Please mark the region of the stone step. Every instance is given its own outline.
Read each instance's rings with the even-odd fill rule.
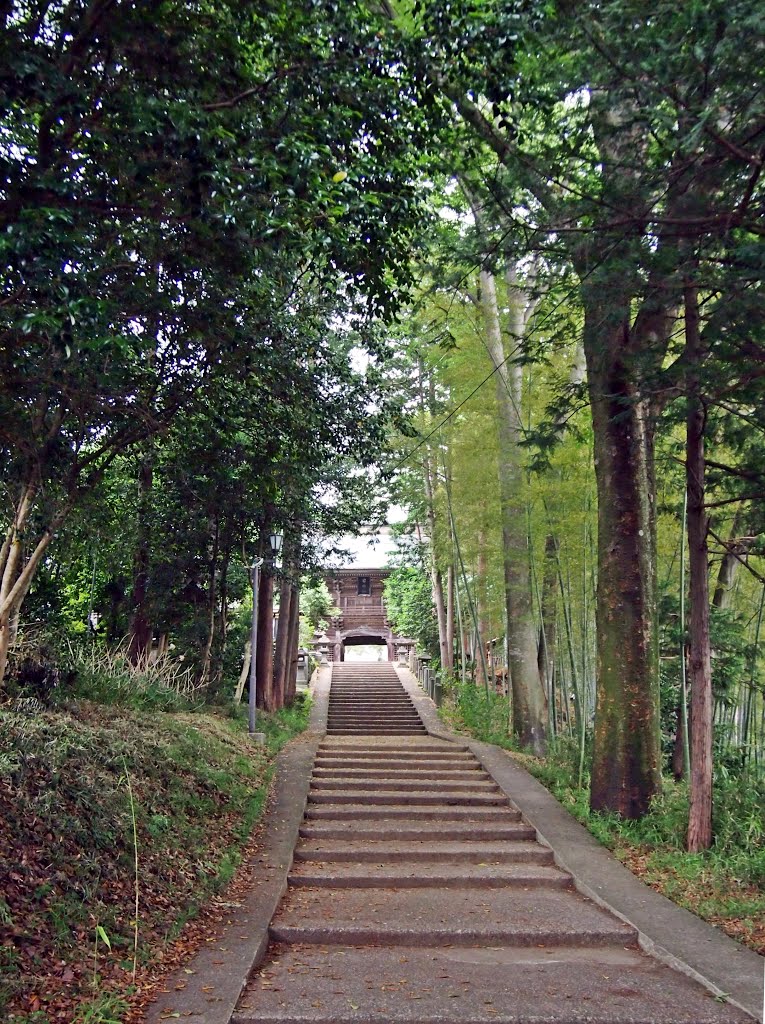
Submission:
[[[322,751],[317,754],[316,763],[336,762],[345,764],[351,762],[362,766],[367,765],[375,767],[377,761],[383,765],[387,763],[394,765],[403,763],[414,765],[442,766],[477,765],[478,761],[470,752],[426,751],[400,751],[394,755],[385,750],[351,750],[345,751],[341,748],[333,748],[332,752]]]
[[[333,727],[337,729],[358,729],[368,726],[373,726],[377,729],[391,728],[399,726],[403,728],[418,728],[425,732],[425,727],[419,717],[400,721],[386,717],[379,719],[371,719],[364,715],[355,715],[339,721],[335,719],[329,719],[327,723],[328,731]]]
[[[296,862],[292,867],[289,876],[290,885],[317,888],[413,889],[424,888],[446,889],[485,888],[569,888],[573,884],[570,875],[553,866],[522,862],[486,865],[454,864],[405,863],[384,865],[337,862],[330,863]]]
[[[344,690],[332,688],[329,697],[330,701],[340,701],[372,703],[382,702],[390,700],[396,700],[412,702],[412,696],[400,687],[396,689],[389,688],[384,690],[363,688]]]
[[[341,728],[364,728],[370,731],[381,728],[422,728],[422,722],[417,718],[403,719],[386,717],[379,719],[372,719],[361,717],[350,717],[346,719],[328,719],[328,729]]]
[[[315,761],[315,770],[367,771],[375,772],[398,771],[434,771],[447,773],[452,771],[471,772],[478,772],[483,769],[478,761],[466,759],[448,759],[436,760],[420,758],[374,758],[342,757],[317,757]]]
[[[421,735],[426,733],[425,728],[410,727],[388,728],[374,728],[364,727],[352,728],[341,726],[337,726],[326,730],[333,735],[364,736],[388,735],[392,736],[401,735]]]
[[[375,790],[356,790],[352,791],[342,790],[325,790],[309,794],[309,803],[345,803],[364,804],[457,805],[478,807],[488,805],[507,806],[507,797],[502,793],[468,793],[444,790],[437,793],[430,791],[416,791],[406,792],[400,791],[380,793]]]
[[[354,712],[335,714],[331,712],[328,716],[328,723],[335,722],[339,724],[352,723],[361,723],[380,724],[384,723],[423,724],[420,716],[415,713],[394,711],[375,714],[369,714]]]
[[[386,713],[390,711],[405,712],[416,712],[413,704],[411,702],[403,701],[391,701],[372,703],[362,703],[350,701],[346,702],[330,702],[329,707],[330,713]]]
[[[354,707],[344,708],[335,708],[330,705],[328,713],[330,717],[335,716],[346,717],[350,716],[361,717],[382,717],[394,715],[415,716],[419,718],[419,716],[414,708],[403,705],[400,706],[392,705],[377,709],[366,709]]]
[[[697,983],[633,949],[552,947],[523,949],[501,946],[485,949],[434,947],[317,947],[310,950],[275,943],[265,963],[251,977],[232,1019],[232,1024],[387,1024],[678,1024],[752,1024],[747,1014],[718,1001]]]
[[[406,689],[397,677],[377,676],[379,677],[333,679],[331,683],[330,692],[368,692],[378,690],[390,690],[401,693],[405,693]]]
[[[379,705],[396,704],[409,705],[413,704],[411,697],[402,691],[394,693],[368,693],[330,694],[329,700],[330,706],[334,704],[355,705]]]
[[[352,704],[357,703],[368,704],[404,703],[409,704],[413,703],[411,696],[400,689],[396,691],[364,691],[330,692],[329,699],[330,704],[337,703],[345,703]]]
[[[553,864],[553,855],[551,850],[534,841],[477,842],[463,841],[429,842],[328,840],[321,841],[301,840],[295,848],[294,855],[295,861],[309,861],[390,864],[404,862],[436,862],[440,865],[447,864],[479,864],[524,863]]]
[[[637,943],[637,930],[603,910],[573,890],[520,891],[503,889],[489,893],[468,889],[451,889],[446,897],[433,887],[402,891],[345,889],[300,889],[288,893],[271,925],[271,935],[276,941],[352,945],[472,945],[480,943],[514,946],[631,946]]]
[[[414,709],[400,709],[392,708],[382,709],[378,711],[369,711],[354,709],[337,711],[330,708],[328,716],[329,720],[336,719],[341,719],[346,720],[350,719],[371,720],[402,719],[407,719],[420,721],[420,717]]]
[[[329,715],[328,720],[328,727],[337,726],[346,726],[350,727],[361,726],[418,726],[422,725],[421,719],[415,715],[399,715],[367,716],[359,715],[335,716]]]
[[[423,724],[418,716],[376,716],[351,715],[347,716],[328,716],[328,727],[337,726],[341,727],[382,726],[419,726]]]
[[[331,754],[335,757],[338,753],[347,754],[365,754],[369,757],[390,757],[390,755],[427,754],[457,754],[464,753],[473,758],[470,750],[466,744],[451,743],[447,740],[431,737],[427,739],[420,739],[405,743],[386,742],[380,741],[380,746],[370,746],[351,739],[323,739],[318,748],[319,755]]]
[[[339,780],[368,780],[370,789],[379,781],[412,780],[422,779],[424,784],[440,780],[448,784],[450,780],[465,782],[487,781],[491,778],[478,766],[471,768],[466,767],[445,769],[418,767],[392,767],[381,769],[365,767],[354,767],[317,765],[314,769],[314,777],[319,778],[333,778]]]
[[[421,721],[420,717],[415,710],[404,710],[388,709],[377,712],[367,712],[355,710],[347,711],[337,711],[330,709],[328,719],[338,721],[391,721]]]
[[[410,712],[415,710],[414,706],[410,701],[404,700],[390,700],[371,703],[352,701],[338,701],[336,702],[330,701],[329,706],[329,712],[341,712],[345,713],[354,712],[372,713],[374,712],[383,713],[389,711],[406,711]]]
[[[362,824],[355,820],[329,824],[304,824],[300,829],[300,835],[305,838],[318,840],[335,839],[345,839],[352,836],[358,839],[368,839],[439,842],[449,840],[495,841],[500,840],[534,840],[537,832],[531,827],[515,822],[493,825],[484,825],[474,822],[434,826],[432,822],[426,821],[419,824],[397,820],[383,820]]]
[[[432,822],[453,821],[479,823],[520,821],[520,811],[511,807],[509,803],[497,806],[445,806],[384,805],[370,806],[366,804],[336,804],[319,802],[315,804],[309,804],[306,809],[306,820],[343,820],[361,822],[365,821],[406,820],[413,822],[420,821]]]
[[[387,735],[391,736],[416,734],[423,735],[427,732],[423,725],[405,725],[397,726],[391,725],[387,726],[364,723],[344,724],[328,725],[327,734],[338,735],[358,736],[375,735]]]
[[[365,779],[372,781],[378,780],[419,779],[454,781],[488,780],[492,778],[477,765],[473,768],[442,768],[438,767],[394,768],[384,768],[380,769],[348,767],[326,767],[322,765],[315,765],[312,777],[316,779],[331,778],[341,780]]]
[[[317,758],[327,758],[360,759],[367,763],[392,761],[403,764],[418,764],[425,759],[430,760],[435,752],[439,761],[441,754],[452,757],[448,751],[438,750],[431,752],[421,747],[428,737],[385,738],[379,737],[373,740],[360,740],[353,737],[341,737],[325,736],[321,742],[326,745],[317,754]]]
[[[379,681],[363,685],[333,684],[330,689],[330,698],[337,696],[359,697],[384,695],[405,697],[411,699],[410,694],[398,683],[392,683]]]
[[[385,703],[391,701],[413,703],[412,696],[400,689],[396,691],[391,691],[384,693],[374,692],[366,690],[358,690],[343,692],[333,690],[330,694],[330,701],[335,702],[371,704]]]
[[[412,779],[398,778],[387,781],[383,779],[355,778],[355,779],[331,777],[324,778],[313,776],[311,789],[330,789],[335,790],[339,788],[349,791],[356,789],[367,790],[373,787],[378,792],[405,791],[421,791],[425,780],[421,777]],[[476,780],[450,779],[430,788],[437,793],[439,789],[447,789],[451,792],[481,793],[498,791],[496,784],[489,776],[485,779],[479,776]]]
[[[341,716],[338,720],[330,716],[327,723],[335,722],[339,725],[351,725],[354,727],[357,725],[369,724],[380,725],[388,722],[392,724],[397,724],[399,720],[388,716],[382,716],[378,717],[359,715]],[[408,716],[400,723],[406,725],[415,724],[424,728],[423,724],[419,716]]]
[[[334,725],[347,726],[354,728],[358,725],[372,725],[376,726],[391,725],[415,725],[422,726],[422,720],[419,715],[408,715],[404,716],[386,715],[375,716],[371,715],[342,715],[337,718],[330,715],[327,721],[328,726]]]
[[[388,706],[386,708],[374,711],[355,708],[341,709],[333,709],[331,706],[328,713],[330,717],[336,714],[343,717],[351,716],[364,717],[381,717],[391,715],[415,715],[419,718],[417,713],[413,708]]]
[[[336,716],[332,715],[328,716],[328,725],[376,725],[423,725],[419,715],[408,715],[387,714],[378,716],[353,714]]]
[[[414,704],[408,694],[402,693],[376,694],[368,694],[364,695],[356,694],[330,694],[329,701],[330,706],[336,705],[351,706],[385,706],[393,704],[406,706]]]
[[[330,694],[330,704],[353,706],[377,706],[391,704],[414,705],[410,695],[402,693],[384,695],[360,694]]]
[[[384,705],[366,706],[352,705],[329,705],[329,715],[390,715],[394,714],[399,715],[417,715],[417,712],[413,705],[388,703]]]

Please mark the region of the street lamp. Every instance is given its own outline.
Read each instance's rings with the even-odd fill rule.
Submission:
[[[249,699],[248,706],[249,716],[248,729],[250,736],[264,740],[263,734],[256,734],[257,709],[256,704],[257,670],[258,614],[258,602],[260,579],[260,569],[266,562],[265,558],[257,557],[253,560],[251,571],[253,595],[253,607],[251,629],[251,656],[249,680]],[[281,551],[283,538],[281,533],[272,533],[269,538],[272,555],[270,562],[274,562]]]

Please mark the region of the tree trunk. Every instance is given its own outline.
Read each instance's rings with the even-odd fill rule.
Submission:
[[[446,637],[449,660],[448,668],[444,670],[450,675],[454,675],[454,651],[455,629],[455,573],[453,564],[450,563],[447,568],[446,609]]]
[[[691,737],[690,803],[687,844],[689,852],[697,852],[710,848],[712,840],[713,704],[711,667],[708,544],[708,519],[705,508],[705,409],[699,396],[698,365],[702,357],[699,324],[698,298],[695,286],[688,284],[685,289],[686,350],[689,367],[688,379],[689,383],[687,425],[686,474],[688,497],[688,538],[690,589],[689,674],[691,697]]]
[[[249,675],[251,659],[251,642],[249,636],[245,643],[243,655],[243,664],[234,694],[234,704],[240,704]]]
[[[629,365],[630,320],[630,295],[609,275],[591,274],[582,287],[585,314],[584,339],[594,438],[598,510],[597,661],[598,677],[593,748],[591,808],[613,811],[628,819],[642,817],[661,786],[656,616],[655,527],[652,455],[652,425],[646,404],[639,396],[634,368]]]
[[[290,579],[291,569],[291,554],[289,540],[285,543],[284,570],[279,590],[280,602],[274,653],[273,680],[273,691],[274,707],[279,708],[283,707],[285,703],[290,654],[289,646],[291,619],[291,604],[293,587]]]
[[[274,711],[273,676],[273,577],[268,566],[264,565],[261,570],[258,603],[258,632],[256,658],[257,697],[257,706],[267,711]]]
[[[477,626],[478,640],[485,652],[491,639],[488,618],[487,580],[488,570],[486,552],[486,538],[484,530],[480,530],[478,537],[478,548],[477,569],[475,575],[475,599],[477,608],[478,628]],[[476,685],[483,686],[491,683],[491,678],[484,679],[483,659],[476,659]]]
[[[17,589],[23,561],[23,545],[24,531],[34,506],[37,490],[33,481],[29,480],[23,490],[15,512],[14,519],[7,530],[0,553],[0,686],[5,676],[12,636],[12,618],[19,613],[23,598],[28,590],[28,583],[21,594]],[[13,590],[17,590],[17,596],[13,596]]]
[[[209,686],[211,675],[211,670],[212,651],[216,633],[216,621],[218,616],[217,593],[217,568],[219,548],[219,522],[216,515],[214,522],[211,526],[210,558],[208,576],[207,613],[208,622],[207,635],[202,653],[200,675],[200,684]]]
[[[740,508],[736,512],[731,528],[729,540],[729,549],[723,554],[717,577],[712,603],[716,608],[723,609],[728,607],[736,576],[742,559],[746,559],[755,538],[751,537],[739,537],[740,532],[744,525],[746,516]]]
[[[566,241],[580,280],[580,291],[585,314],[584,343],[594,435],[598,501],[597,688],[591,798],[593,810],[612,810],[626,817],[641,817],[660,788],[659,697],[656,626],[655,529],[652,416],[637,386],[643,372],[660,372],[672,328],[674,291],[664,268],[677,264],[676,228],[658,241],[666,256],[644,282],[634,238],[597,223],[597,215],[584,236],[573,233]],[[601,215],[607,222],[621,203],[626,213],[634,211],[636,190],[629,171],[639,169],[648,138],[642,123],[621,96],[606,88],[592,93],[590,111],[602,168],[600,196],[610,198]],[[515,165],[517,149],[476,104],[457,88],[441,81],[442,89],[511,173]],[[667,190],[665,216],[684,200],[685,177],[677,173]],[[542,207],[555,214],[560,195],[540,180],[535,192]],[[639,312],[632,326],[633,300],[643,295]],[[614,132],[615,125],[626,126],[624,131]]]
[[[672,752],[671,768],[673,776],[677,782],[681,780],[685,777],[685,759],[684,755],[685,731],[685,718],[682,701],[678,701],[675,713],[676,721],[676,729]]]
[[[222,553],[220,570],[219,575],[218,602],[216,617],[215,634],[216,640],[212,651],[211,672],[211,683],[215,693],[219,693],[223,680],[223,664],[226,650],[228,630],[228,577],[231,555],[231,548],[227,544]]]
[[[541,624],[539,633],[538,662],[540,676],[546,686],[548,697],[552,693],[554,682],[555,649],[557,638],[556,632],[557,576],[557,542],[553,534],[546,534],[540,605]]]
[[[435,563],[435,556],[433,552],[431,564],[432,592],[437,615],[439,642],[439,655],[442,668],[446,667],[449,663],[446,621],[446,609],[444,597],[443,579],[440,570]]]
[[[285,697],[285,703],[290,706],[296,697],[299,643],[299,605],[300,593],[299,584],[295,583],[293,587],[290,603],[290,625],[287,650],[287,663]],[[299,570],[299,566],[296,562],[296,570]]]
[[[148,595],[152,532],[152,503],[154,456],[153,447],[148,445],[139,466],[138,474],[137,534],[133,562],[132,610],[127,655],[132,664],[137,665],[145,661],[150,651],[152,638],[152,628],[148,613]]]
[[[508,367],[501,335],[495,281],[490,271],[482,270],[480,274],[482,308],[489,356],[497,370],[495,374],[498,414],[499,452],[499,481],[502,524],[506,617],[510,676],[513,699],[513,730],[522,746],[540,754],[544,752],[547,733],[547,702],[537,663],[537,633],[533,613],[521,450],[522,430],[520,396],[520,366],[510,358]],[[522,343],[523,311],[516,307],[513,322],[514,345],[519,349]]]
[[[437,548],[437,524],[435,504],[435,494],[437,483],[437,465],[432,461],[430,449],[426,446],[423,464],[423,483],[425,492],[429,539],[429,555],[433,602],[436,610],[439,641],[439,656],[442,668],[448,671],[451,662],[447,642],[447,622],[442,575],[438,563]],[[418,378],[421,409],[423,413],[427,410],[432,416],[434,412],[435,400],[432,378],[428,382],[428,397],[426,402],[424,383],[424,368],[421,358],[418,362]]]

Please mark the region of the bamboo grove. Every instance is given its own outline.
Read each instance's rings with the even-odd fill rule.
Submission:
[[[488,645],[502,637],[509,681],[511,726],[521,745],[539,753],[560,730],[577,731],[582,751],[591,740],[591,808],[640,818],[660,792],[666,755],[690,785],[689,850],[705,849],[712,842],[712,761],[732,760],[758,776],[762,766],[763,701],[759,665],[762,575],[758,554],[762,419],[761,154],[762,110],[748,36],[762,21],[753,6],[658,8],[648,17],[630,3],[549,7],[485,5],[419,9],[412,31],[427,40],[425,61],[452,107],[452,160],[438,229],[423,274],[422,302],[403,336],[419,383],[411,399],[421,419],[420,439],[402,451],[398,466],[419,464],[442,660],[451,671],[447,609],[468,608],[456,632],[470,635],[477,671],[485,676]],[[470,553],[471,572],[463,571],[464,549]]]

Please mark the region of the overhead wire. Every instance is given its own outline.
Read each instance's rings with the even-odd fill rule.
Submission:
[[[494,376],[503,366],[516,357],[518,346],[483,378],[464,399],[445,415],[441,421],[419,440],[417,444],[407,452],[388,469],[388,473],[393,473],[407,462],[415,453],[465,406]],[[540,319],[535,318],[535,322],[528,334],[532,334],[540,329],[571,296],[586,279],[594,273],[617,246],[622,243],[626,236],[620,236],[592,267],[581,277],[576,285],[572,286],[550,310]]]

